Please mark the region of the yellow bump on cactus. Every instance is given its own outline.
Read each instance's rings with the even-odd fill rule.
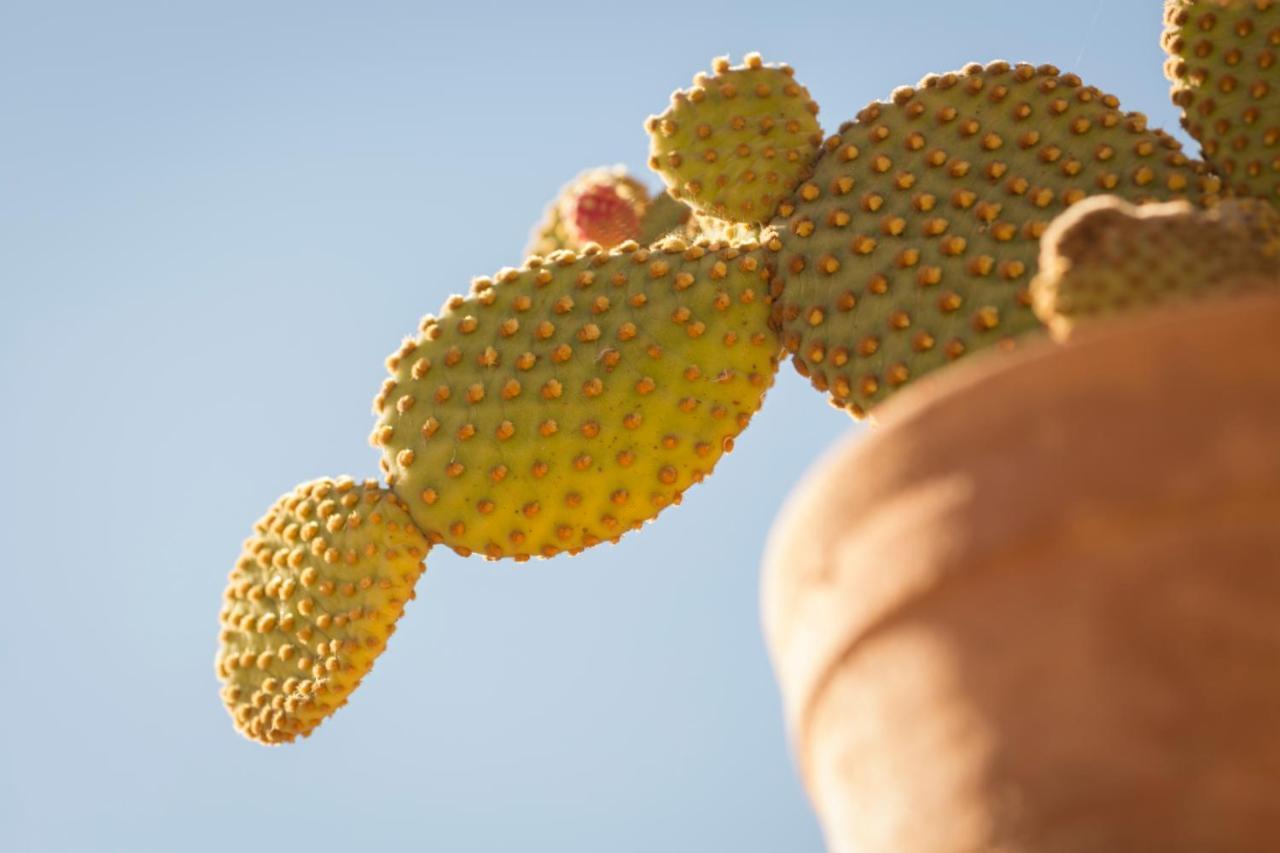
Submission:
[[[1280,201],[1280,41],[1280,3],[1275,0],[1166,0],[1163,45],[1168,55],[1164,71],[1172,83],[1172,101],[1183,109],[1183,126],[1201,144],[1205,159],[1222,174],[1231,191]]]
[[[1148,129],[1144,115],[1120,110],[1118,100],[1053,67],[997,62],[924,78],[918,86],[898,89],[889,101],[872,103],[825,142],[814,172],[779,209],[773,320],[798,370],[856,418],[908,382],[983,346],[1011,345],[1015,336],[1040,326],[1030,309],[1028,285],[1036,270],[1039,239],[1057,213],[1089,195],[1109,192],[1136,201],[1188,197],[1207,204],[1216,201],[1219,185],[1201,163],[1189,160],[1169,135]]]
[[[791,67],[765,65],[758,54],[748,54],[742,66],[731,67],[727,57],[714,61],[711,75],[699,74],[690,90],[676,91],[666,112],[648,119],[645,126],[651,137],[650,166],[663,177],[670,193],[702,213],[736,222],[763,223],[771,217],[776,206],[807,173],[823,137],[817,118],[818,107],[805,88],[795,81]]]
[[[751,243],[758,244],[774,236],[767,229],[756,224],[744,222],[734,222],[712,216],[694,213],[690,218],[686,230],[691,236],[700,237],[716,242],[727,244],[742,244]]]
[[[777,368],[778,342],[768,325],[768,275],[758,249],[672,239],[648,249],[630,242],[609,253],[592,246],[582,253],[558,252],[474,282],[470,296],[452,296],[439,317],[428,316],[388,362],[391,375],[373,403],[379,419],[370,440],[383,450],[382,465],[388,481],[432,543],[443,543],[461,553],[522,559],[577,551],[637,528],[680,499],[686,489],[710,473],[761,404]]]
[[[239,732],[266,745],[284,743],[306,735],[348,700],[385,646],[422,570],[429,545],[396,497],[371,480],[360,485],[348,477],[307,482],[280,498],[257,523],[229,577],[220,614],[219,650],[214,664],[222,685],[221,694]]]
[[[1257,289],[1280,289],[1280,214],[1268,203],[1254,199],[1230,199],[1209,210],[1198,210],[1185,201],[1135,206],[1109,195],[1081,202],[1053,222],[1043,238],[1039,273],[1031,285],[1035,313],[1059,339],[1068,336],[1080,322],[1150,306]]]

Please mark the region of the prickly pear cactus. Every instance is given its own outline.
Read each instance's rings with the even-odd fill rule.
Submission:
[[[768,326],[768,277],[758,249],[672,240],[648,250],[630,242],[614,252],[556,253],[475,282],[470,295],[450,298],[441,316],[429,316],[388,362],[391,373],[374,403],[379,420],[370,440],[382,449],[386,478],[430,540],[464,553],[521,559],[577,551],[637,528],[680,499],[683,491],[706,476],[760,406],[777,368],[778,340]]]
[[[284,743],[306,735],[347,700],[383,650],[407,601],[411,600],[429,545],[396,497],[370,480],[359,486],[351,478],[323,479],[304,484],[279,499],[257,523],[229,577],[220,617],[219,649],[215,663],[224,701],[238,729],[249,738],[268,744]]]
[[[741,67],[722,59],[648,123],[652,165],[669,187],[657,200],[623,170],[590,170],[568,184],[536,233],[531,257],[451,299],[390,357],[372,435],[390,491],[345,480],[309,483],[281,499],[259,523],[229,581],[216,668],[237,726],[250,737],[273,744],[304,735],[344,701],[373,663],[408,598],[430,545],[516,561],[576,552],[643,526],[710,473],[761,405],[783,351],[837,405],[860,417],[902,385],[976,349],[1009,344],[1047,322],[1060,334],[1084,317],[1264,283],[1275,287],[1280,221],[1266,202],[1226,200],[1219,177],[1109,95],[1051,67],[998,62],[933,76],[870,105],[823,142],[815,103],[790,70],[749,54]],[[1187,108],[1188,125],[1238,193],[1275,196],[1277,124],[1269,74],[1280,37],[1272,0],[1169,0],[1166,38],[1176,99]]]
[[[1280,214],[1267,203],[1251,199],[1227,200],[1208,212],[1184,202],[1136,206],[1106,195],[1083,202],[1053,222],[1043,241],[1039,275],[1031,286],[1036,315],[1058,336],[1063,338],[1080,322],[1151,306],[1256,289],[1280,289]]]
[[[766,66],[759,54],[748,54],[743,65],[733,68],[724,56],[714,61],[712,75],[698,74],[690,90],[675,92],[668,110],[645,123],[651,138],[650,166],[662,176],[672,196],[691,205],[697,212],[736,222],[763,223],[770,218],[777,204],[806,175],[822,137],[816,117],[818,108],[805,88],[796,82],[790,66]]]
[[[1199,203],[1215,199],[1219,183],[1180,151],[1177,141],[1148,127],[1142,114],[1122,112],[1118,100],[1053,67],[997,62],[924,78],[917,87],[898,89],[888,102],[871,104],[825,143],[813,174],[779,210],[781,249],[776,256],[774,319],[799,371],[857,417],[904,384],[977,349],[1003,343],[1039,327],[1026,290],[1036,268],[1039,239],[1055,215],[1091,194],[1114,193],[1135,201],[1192,198]]]
[[[1280,65],[1280,3],[1270,0],[1166,0],[1163,45],[1169,56],[1164,70],[1172,82],[1172,100],[1183,109],[1183,125],[1202,146],[1205,159],[1219,171],[1233,192],[1261,197],[1280,204]]]

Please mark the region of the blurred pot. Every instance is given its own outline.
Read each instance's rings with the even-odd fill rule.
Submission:
[[[790,498],[772,536],[766,562],[763,615],[799,765],[834,851],[1280,851],[1280,298],[1239,299],[1117,321],[1058,344],[981,357],[925,379],[881,410],[881,427],[847,441],[825,457]]]

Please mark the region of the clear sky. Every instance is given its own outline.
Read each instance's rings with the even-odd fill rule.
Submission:
[[[267,750],[235,735],[219,700],[212,668],[220,593],[243,536],[276,495],[316,475],[375,475],[378,455],[365,443],[385,354],[472,276],[517,263],[528,230],[558,186],[581,168],[613,161],[644,169],[643,119],[714,56],[756,50],[793,64],[819,103],[826,128],[922,74],[995,58],[1060,64],[1175,130],[1158,44],[1160,2],[866,2],[758,3],[640,6],[553,3],[91,2],[0,2],[0,462],[0,547],[0,847],[9,850],[417,849],[435,851],[817,851],[822,840],[790,761],[758,620],[758,570],[763,539],[785,493],[825,447],[855,427],[785,366],[764,410],[711,479],[645,531],[578,557],[515,567],[435,553],[390,649],[349,705],[303,744]]]

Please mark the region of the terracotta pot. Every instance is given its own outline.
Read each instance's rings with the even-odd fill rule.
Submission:
[[[1046,344],[959,364],[905,392],[882,410],[880,427],[850,439],[825,458],[790,499],[769,543],[764,596],[766,626],[799,765],[834,851],[1280,851],[1280,298],[1270,297],[1211,304],[1116,322],[1061,345]]]

